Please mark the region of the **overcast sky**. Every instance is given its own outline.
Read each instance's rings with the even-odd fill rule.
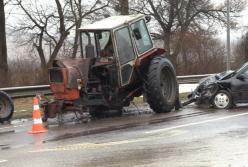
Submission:
[[[247,32],[248,28],[248,7],[247,7],[239,14],[237,15],[241,17],[232,17],[233,20],[234,18],[236,22],[237,20],[238,26],[237,24],[237,29],[233,30],[231,30],[231,41],[234,42],[243,35]],[[219,35],[219,36],[222,40],[226,40],[226,29],[224,28],[220,28]],[[211,0],[217,5],[222,4],[226,1],[224,0]],[[229,0],[231,1],[233,0]]]
[[[246,8],[243,12],[239,14],[241,16],[238,18],[234,18],[236,19],[238,23],[237,27],[239,28],[231,31],[231,42],[234,42],[244,34],[248,28],[248,27],[245,26],[248,26],[248,7],[246,7]],[[9,24],[14,25],[18,20],[18,15],[20,19],[21,16],[22,18],[22,14],[20,14],[20,11],[16,10],[13,6],[9,5],[8,4],[5,10],[7,19],[6,20],[7,24],[7,28]],[[219,27],[218,30],[218,37],[222,39],[224,42],[226,39],[226,28],[224,27]],[[225,0],[211,0],[217,5],[218,5],[225,2]],[[47,2],[51,2],[51,0],[43,0],[42,3]],[[88,0],[83,2],[88,3],[93,0]],[[8,15],[8,13],[12,13],[12,15]],[[48,5],[50,4],[48,3],[47,3]],[[9,45],[8,47],[10,47]],[[11,50],[10,48],[9,50]]]

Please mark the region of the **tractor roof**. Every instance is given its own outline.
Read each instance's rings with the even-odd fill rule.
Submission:
[[[131,21],[135,20],[144,16],[145,15],[139,14],[135,15],[129,15],[113,16],[103,19],[99,21],[97,21],[91,24],[83,26],[84,27],[79,28],[79,30],[87,31],[98,30],[110,30],[116,28],[125,24]]]

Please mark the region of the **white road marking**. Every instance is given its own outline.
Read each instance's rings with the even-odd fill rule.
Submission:
[[[152,130],[144,133],[149,134],[158,133],[172,130],[186,127],[190,127],[191,126],[203,124],[212,122],[216,122],[222,120],[230,119],[232,118],[239,117],[243,116],[248,115],[248,113],[243,113],[239,114],[228,116],[223,117],[219,118],[213,119],[202,121],[197,122],[193,123],[185,124],[172,127],[165,128],[156,130]]]
[[[0,164],[1,163],[7,162],[7,160],[0,160]]]

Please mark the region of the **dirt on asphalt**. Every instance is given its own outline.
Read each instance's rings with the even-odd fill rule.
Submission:
[[[33,107],[33,99],[32,97],[28,97],[28,98],[13,99],[15,108],[15,111],[13,115],[13,119],[27,118],[31,118],[32,117]],[[135,105],[142,106],[144,102],[143,99],[143,97],[135,97],[133,101]],[[180,99],[183,101],[185,101],[187,98],[188,93],[181,93],[180,95]]]

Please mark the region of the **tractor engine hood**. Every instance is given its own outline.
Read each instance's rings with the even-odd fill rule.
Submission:
[[[53,64],[53,69],[52,67],[51,71],[54,70],[58,69],[59,70],[66,71],[64,75],[63,73],[63,83],[64,83],[66,88],[68,88],[73,89],[78,88],[78,79],[79,79],[84,83],[82,84],[86,84],[88,80],[88,75],[91,62],[91,58],[79,58],[75,59],[69,59],[55,60]],[[55,80],[53,79],[57,77],[55,76],[53,76],[50,71],[50,81],[51,80]]]

